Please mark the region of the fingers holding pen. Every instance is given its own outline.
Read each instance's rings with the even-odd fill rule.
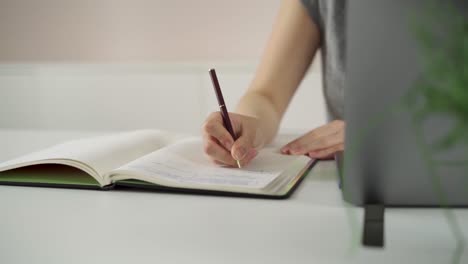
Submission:
[[[206,139],[210,139],[211,137],[217,140],[225,149],[230,150],[234,144],[234,140],[230,134],[227,130],[223,125],[223,121],[220,112],[214,112],[209,116],[203,126],[202,131]]]
[[[219,144],[219,142],[213,137],[207,136],[209,137],[204,137],[204,151],[211,161],[217,164],[227,165],[232,166],[237,166],[237,163],[235,159],[234,159],[229,151]]]
[[[245,151],[241,157],[242,158],[237,158],[233,157],[234,148],[230,150],[228,150],[219,144],[219,142],[215,138],[207,136],[209,137],[204,137],[204,152],[212,162],[218,165],[237,167],[237,161],[238,159],[242,167],[247,165],[257,156],[258,152],[252,148]],[[246,148],[240,147],[235,147],[236,155],[240,155],[238,151]]]
[[[243,166],[244,166],[250,163],[252,159],[253,159],[257,156],[258,152],[255,147],[254,144],[254,140],[255,140],[254,136],[250,133],[244,133],[235,141],[233,146],[231,150],[231,154],[234,159],[239,160]]]
[[[228,131],[223,124],[223,119],[220,112],[213,112],[207,119],[202,128],[203,137],[204,141],[204,153],[208,156],[210,160],[219,165],[226,165],[236,167],[238,167],[237,161],[232,155],[231,151],[234,144],[234,139]],[[241,161],[238,162],[242,165]]]
[[[229,113],[235,132],[238,136],[238,140],[234,140],[223,124],[223,120],[220,112],[215,112],[210,114],[202,128],[202,132],[204,141],[204,151],[211,160],[217,164],[222,165],[237,166],[236,159],[239,160],[241,167],[248,164],[256,157],[258,153],[257,149],[261,148],[262,145],[258,135],[257,120],[254,118],[234,113]]]

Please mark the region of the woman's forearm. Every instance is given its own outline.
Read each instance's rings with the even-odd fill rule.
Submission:
[[[320,40],[320,34],[317,25],[313,23],[304,7],[299,0],[283,0],[271,35],[259,64],[254,78],[246,94],[241,99],[236,110],[241,114],[257,117],[259,121],[260,130],[263,136],[263,141],[267,143],[271,142],[278,130],[282,118],[298,86],[305,74],[319,46]]]
[[[281,118],[281,113],[278,113],[270,98],[268,98],[268,95],[257,91],[249,91],[242,97],[237,106],[236,112],[241,114],[258,118],[260,131],[263,138],[265,144],[270,143],[276,135],[280,124]]]

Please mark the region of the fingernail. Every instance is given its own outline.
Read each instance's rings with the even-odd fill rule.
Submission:
[[[292,154],[290,152],[290,148],[289,147],[285,147],[283,148],[279,151],[283,154],[287,154],[286,155]]]
[[[246,153],[246,149],[243,147],[239,147],[235,153],[234,154],[234,158],[237,160],[242,160],[244,157]]]

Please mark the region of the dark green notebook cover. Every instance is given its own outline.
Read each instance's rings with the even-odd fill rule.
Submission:
[[[45,164],[39,165],[29,166],[12,170],[0,172],[0,185],[30,186],[57,187],[72,188],[99,189],[108,189],[108,186],[102,187],[100,185],[93,177],[82,171],[76,168],[69,166],[54,164]]]

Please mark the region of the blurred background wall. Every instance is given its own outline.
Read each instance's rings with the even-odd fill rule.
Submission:
[[[234,1],[222,0],[201,0],[195,1],[165,0],[0,0],[0,128],[110,130],[149,128],[158,128],[197,134],[204,119],[209,112],[218,110],[207,71],[211,67],[216,67],[228,106],[232,109],[251,81],[260,55],[270,33],[279,5],[279,0]],[[325,112],[321,86],[320,63],[315,62],[302,84],[282,124],[283,130],[307,130],[325,122]]]

